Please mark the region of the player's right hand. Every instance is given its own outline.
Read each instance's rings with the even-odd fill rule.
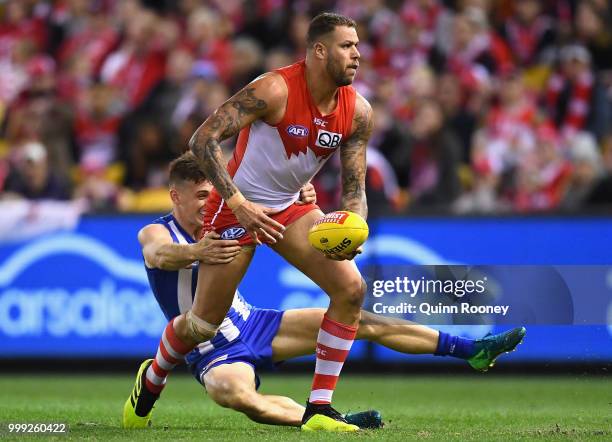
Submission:
[[[256,244],[261,245],[263,240],[273,244],[282,239],[285,227],[267,215],[278,212],[274,209],[268,208],[246,200],[234,210],[234,214],[239,222],[246,230]]]
[[[240,253],[241,247],[238,240],[224,240],[220,239],[220,235],[213,231],[211,231],[206,233],[202,239],[197,243],[195,244],[196,252],[199,261],[203,263],[212,265],[217,264],[226,264],[230,262]]]

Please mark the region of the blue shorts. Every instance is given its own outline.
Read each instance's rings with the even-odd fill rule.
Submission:
[[[242,362],[252,366],[255,372],[256,387],[259,387],[260,382],[257,370],[265,368],[274,368],[272,357],[272,341],[278,332],[284,311],[254,308],[240,330],[240,335],[234,340],[203,355],[191,361],[189,366],[194,377],[203,385],[203,375],[216,366],[238,362]]]

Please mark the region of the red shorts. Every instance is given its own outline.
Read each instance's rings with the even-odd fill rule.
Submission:
[[[204,233],[213,230],[221,236],[221,239],[235,239],[239,241],[240,245],[251,245],[255,244],[251,236],[247,233],[245,228],[241,226],[232,211],[221,197],[218,192],[213,190],[208,198],[204,207]],[[269,216],[276,221],[286,227],[307,213],[320,207],[313,203],[302,205],[294,204],[275,214]],[[267,242],[262,239],[262,242]]]

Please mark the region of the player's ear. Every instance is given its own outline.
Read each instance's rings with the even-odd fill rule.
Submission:
[[[172,201],[175,205],[180,203],[180,197],[178,191],[177,192],[176,188],[171,188],[170,191],[170,197]]]
[[[327,47],[321,42],[315,42],[313,45],[313,50],[315,57],[322,60],[326,58],[327,52]]]

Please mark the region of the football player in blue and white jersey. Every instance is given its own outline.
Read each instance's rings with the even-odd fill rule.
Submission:
[[[230,309],[214,338],[197,346],[185,359],[195,377],[206,389],[211,398],[220,405],[242,412],[256,422],[279,425],[300,426],[305,408],[288,397],[260,394],[257,390],[259,383],[258,370],[288,359],[314,353],[319,329],[325,310],[314,308],[282,311],[252,307],[237,291]],[[173,209],[171,213],[156,220],[142,229],[138,235],[151,288],[166,318],[170,320],[191,308],[196,286],[199,260],[211,264],[230,262],[241,251],[237,241],[208,231],[199,242],[203,229],[202,209],[212,187],[201,170],[194,156],[189,151],[171,163],[169,183]],[[357,339],[369,340],[403,353],[448,355],[464,359],[476,370],[486,371],[501,354],[513,350],[522,340],[526,330],[522,327],[475,341],[451,335],[403,320],[362,311]],[[150,425],[152,409],[166,382],[168,372],[182,360],[173,348],[180,350],[180,342],[175,337],[170,323],[163,335],[157,355],[141,364],[132,393],[125,403],[123,413],[123,427],[128,428],[142,428]],[[376,428],[382,426],[380,414],[374,411],[345,415],[348,422],[363,428]],[[307,185],[300,192],[301,203],[315,202],[316,196],[313,185]]]

